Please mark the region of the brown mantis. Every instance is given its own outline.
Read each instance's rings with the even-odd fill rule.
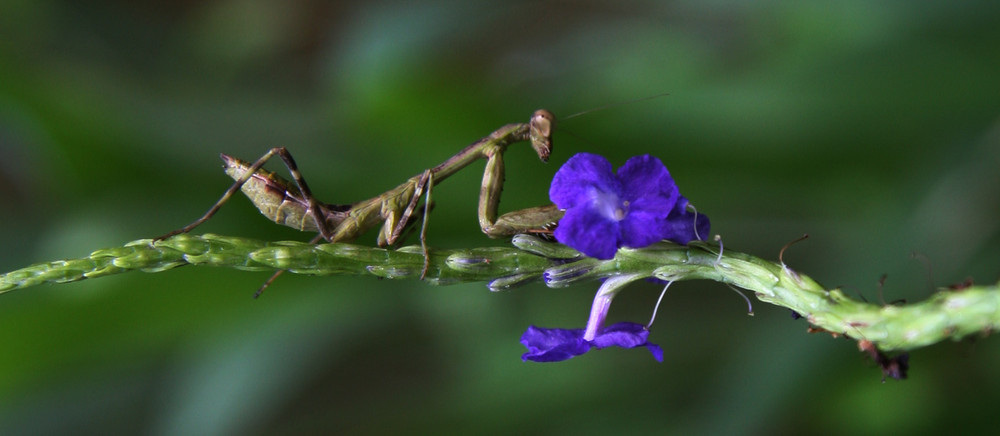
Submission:
[[[528,123],[508,124],[470,145],[438,166],[426,170],[378,196],[348,205],[323,204],[313,196],[290,153],[284,147],[271,149],[252,164],[223,154],[225,172],[236,181],[202,217],[187,226],[156,238],[160,240],[192,230],[212,217],[239,188],[266,217],[277,223],[305,231],[315,231],[319,233],[310,243],[315,243],[321,239],[331,242],[349,242],[382,223],[377,240],[379,247],[391,246],[400,240],[417,216],[425,216],[419,239],[426,260],[429,254],[426,245],[426,220],[432,187],[480,158],[487,160],[481,187],[478,211],[478,217],[483,232],[494,238],[529,232],[549,233],[562,214],[554,205],[526,209],[497,216],[504,177],[503,154],[510,144],[528,141],[542,161],[546,162],[552,150],[551,136],[555,121],[554,116],[548,110],[537,110]],[[295,185],[273,173],[262,169],[263,165],[275,155],[281,159],[290,173]],[[256,297],[282,272],[278,271],[257,292]],[[420,198],[426,193],[423,211],[417,209]],[[425,259],[424,275],[428,267]]]

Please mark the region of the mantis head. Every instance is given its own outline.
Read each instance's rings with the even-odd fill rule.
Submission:
[[[539,109],[533,113],[529,123],[529,135],[532,146],[542,161],[547,162],[552,149],[552,143],[551,136],[555,123],[554,115],[550,112],[543,109]]]

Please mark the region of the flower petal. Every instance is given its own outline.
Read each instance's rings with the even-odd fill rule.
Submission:
[[[626,348],[646,347],[657,361],[663,362],[663,349],[657,345],[647,341],[649,332],[643,325],[627,322],[622,322],[603,328],[594,341],[583,341],[583,329],[549,329],[530,326],[522,336],[521,342],[529,351],[521,356],[523,361],[549,362],[562,361],[584,354],[592,348],[599,349],[614,346]]]
[[[657,361],[663,362],[663,352],[662,348],[655,344],[648,342],[649,331],[642,325],[629,322],[620,322],[602,329],[591,343],[594,347],[599,349],[614,346],[625,348],[633,348],[643,346],[649,350]]]
[[[656,198],[663,202],[668,210],[673,207],[680,195],[677,187],[669,172],[660,159],[647,154],[630,158],[618,171],[617,176],[621,183],[622,188],[621,195],[623,199],[632,202],[638,199],[652,197]]]
[[[668,217],[674,205],[655,198],[644,197],[636,200],[629,205],[629,210],[624,220],[619,223],[621,245],[634,248],[642,248],[664,239],[671,235],[672,227]]]
[[[550,199],[561,209],[568,209],[592,201],[595,190],[599,192],[610,193],[618,193],[620,189],[619,183],[612,170],[611,164],[603,156],[587,153],[578,153],[569,159],[556,173],[550,187]]]
[[[552,362],[566,360],[585,353],[590,350],[591,345],[583,339],[583,329],[549,329],[530,326],[522,336],[520,341],[529,351],[521,356],[523,361]]]
[[[643,325],[629,322],[621,322],[602,328],[592,342],[597,348],[604,348],[612,346],[617,346],[625,348],[632,348],[643,345],[647,342],[649,332]]]
[[[693,240],[706,240],[710,234],[711,226],[709,218],[704,214],[692,212],[687,210],[688,200],[682,196],[668,217],[669,225],[669,234],[663,238],[681,244],[686,244]]]
[[[584,204],[566,210],[565,214],[559,222],[554,234],[556,240],[577,250],[588,256],[600,259],[609,259],[613,258],[618,248],[618,222],[606,219],[600,212],[596,211],[592,204]]]
[[[664,358],[664,351],[659,345],[651,343],[647,343],[643,345],[650,351],[656,361],[663,362]]]

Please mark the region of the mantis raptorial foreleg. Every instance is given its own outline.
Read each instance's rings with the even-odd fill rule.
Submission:
[[[158,240],[189,231],[211,218],[238,189],[243,191],[259,210],[272,221],[304,231],[316,231],[320,235],[313,241],[349,242],[375,226],[383,224],[378,236],[378,246],[391,246],[400,240],[417,215],[425,218],[421,230],[421,245],[427,260],[426,225],[433,186],[480,158],[487,160],[480,194],[479,219],[482,231],[493,238],[528,232],[549,232],[561,214],[553,205],[510,213],[496,217],[504,178],[503,154],[508,146],[517,142],[529,142],[542,161],[547,161],[552,149],[551,136],[555,119],[547,110],[537,110],[528,123],[506,125],[467,147],[440,165],[427,170],[379,196],[349,205],[335,205],[319,202],[312,194],[289,152],[284,148],[273,148],[252,164],[223,154],[226,173],[236,181],[202,217],[189,225],[162,236]],[[295,186],[273,173],[261,168],[272,156],[279,156],[292,176]],[[423,213],[416,213],[420,198],[425,193],[426,197]],[[277,276],[276,273],[261,290]]]
[[[421,176],[415,186],[414,193],[410,201],[391,234],[387,239],[389,245],[393,244],[395,240],[404,234],[409,223],[412,222],[411,217],[418,203],[422,193],[426,192],[421,230],[419,237],[424,258],[424,265],[421,272],[421,281],[425,277],[429,266],[429,252],[426,245],[426,240],[427,218],[431,201],[431,195],[433,183],[433,172],[428,169]]]
[[[410,219],[419,202],[421,196],[426,191],[429,196],[433,182],[433,175],[432,171],[428,169],[421,174],[414,185],[414,191],[410,200],[405,209],[396,221],[396,225],[391,227],[392,231],[388,234],[384,236],[386,245],[392,245],[404,232],[406,228],[410,223]]]

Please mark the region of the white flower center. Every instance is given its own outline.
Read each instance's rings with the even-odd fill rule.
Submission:
[[[594,189],[591,193],[591,197],[594,205],[601,215],[610,220],[621,221],[627,216],[628,206],[628,201],[623,201],[614,193],[601,191]]]

